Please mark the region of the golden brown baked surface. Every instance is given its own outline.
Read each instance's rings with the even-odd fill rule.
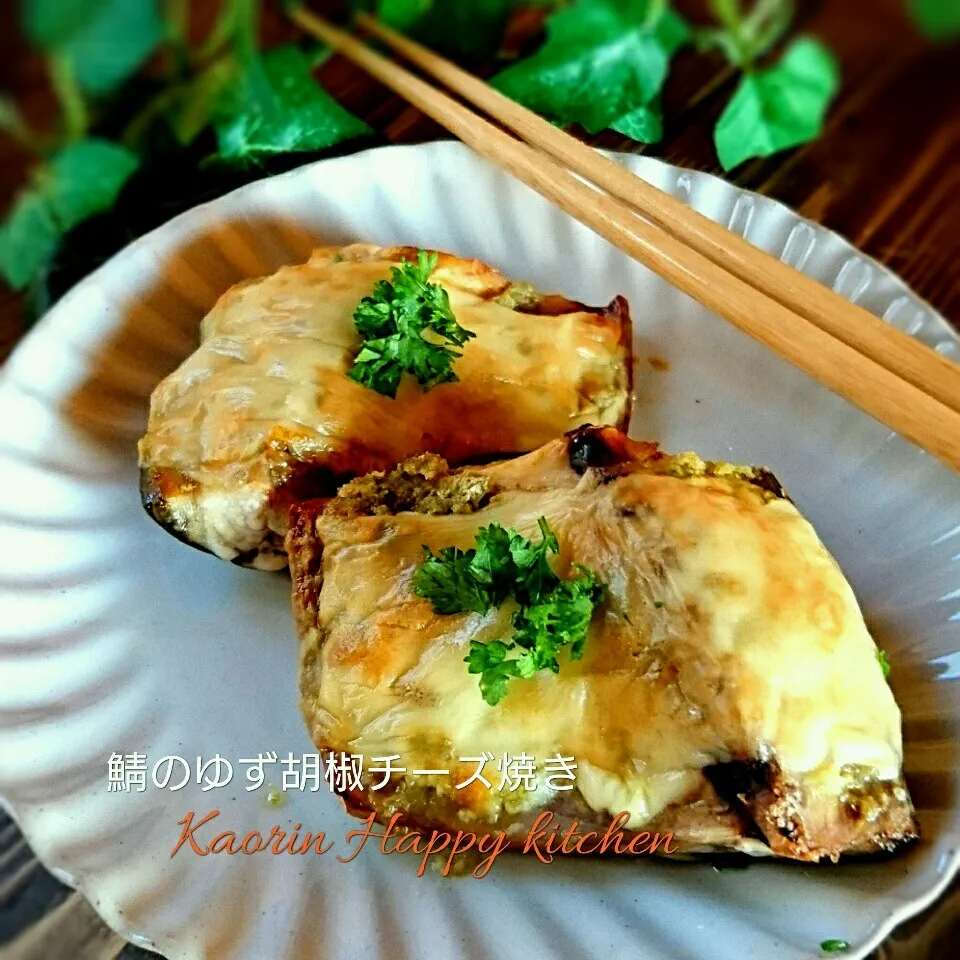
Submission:
[[[917,835],[913,809],[902,776],[901,719],[851,587],[812,529],[767,470],[705,463],[693,454],[672,457],[609,428],[581,430],[513,461],[452,471],[437,457],[425,457],[350,484],[326,507],[308,504],[296,511],[288,539],[301,650],[301,704],[311,735],[320,749],[376,756],[401,755],[408,769],[451,769],[451,777],[396,776],[383,791],[365,787],[345,797],[351,810],[406,813],[411,823],[430,828],[506,829],[519,837],[543,809],[601,825],[628,811],[632,830],[672,831],[682,853],[737,852],[809,860],[892,850]],[[510,603],[490,612],[442,615],[411,590],[411,577],[423,559],[423,548],[471,547],[478,528],[496,522],[532,537],[542,514],[561,542],[554,568],[564,577],[576,562],[590,568],[607,584],[607,598],[595,614],[582,659],[513,684],[498,706],[488,706],[463,661],[471,642],[510,637]],[[486,752],[493,755],[574,756],[579,766],[573,793],[455,790],[461,759]]]
[[[446,288],[459,323],[476,334],[454,366],[460,382],[444,384],[426,392],[407,376],[396,399],[385,397],[347,377],[360,343],[352,318],[358,304],[397,262],[417,256],[415,249],[356,246],[318,249],[307,264],[282,269],[270,277],[241,284],[226,293],[202,323],[200,348],[153,392],[148,430],[140,445],[142,500],[154,518],[179,537],[231,561],[269,570],[286,566],[283,544],[290,504],[312,496],[332,495],[339,481],[430,451],[456,464],[525,452],[583,423],[626,425],[630,413],[631,337],[628,304],[620,297],[607,308],[594,309],[511,282],[484,264],[443,254],[431,280]]]

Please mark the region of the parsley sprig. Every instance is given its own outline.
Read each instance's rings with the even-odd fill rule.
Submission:
[[[558,554],[559,545],[545,518],[540,518],[541,541],[534,543],[517,532],[493,524],[478,531],[474,547],[464,551],[450,547],[436,555],[424,546],[426,560],[414,576],[413,589],[417,595],[431,600],[437,613],[486,612],[513,598],[519,605],[511,620],[514,631],[511,641],[472,642],[466,661],[469,673],[479,675],[480,694],[493,707],[506,696],[511,679],[528,679],[543,670],[559,673],[559,652],[567,647],[571,660],[581,659],[594,611],[604,598],[605,588],[592,571],[577,564],[578,577],[562,581],[548,563],[548,554]]]
[[[438,256],[421,250],[415,263],[406,262],[391,269],[391,280],[377,282],[371,295],[362,300],[354,315],[354,323],[364,342],[349,375],[352,379],[384,395],[395,398],[404,373],[410,373],[427,389],[441,383],[458,381],[452,365],[462,354],[449,346],[461,347],[476,335],[457,323],[446,290],[429,280],[438,264]]]

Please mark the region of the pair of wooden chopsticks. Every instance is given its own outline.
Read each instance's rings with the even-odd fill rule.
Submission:
[[[521,138],[515,137],[322,18],[302,8],[291,15],[302,28],[347,57],[480,153],[504,168],[598,234],[849,401],[955,469],[960,470],[960,367],[666,194],[431,51],[364,14],[357,18],[361,27]]]

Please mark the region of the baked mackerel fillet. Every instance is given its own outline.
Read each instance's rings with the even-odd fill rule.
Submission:
[[[416,249],[356,246],[318,249],[307,264],[283,269],[267,278],[238,285],[225,294],[202,323],[200,348],[153,393],[147,434],[140,443],[142,500],[151,515],[173,534],[228,561],[265,570],[286,567],[283,541],[291,502],[333,494],[344,479],[391,466],[413,455],[433,451],[453,463],[485,461],[530,450],[586,422],[626,425],[630,411],[632,341],[628,304],[621,298],[597,310],[511,282],[483,263],[442,254],[431,280],[446,289],[458,322],[475,334],[453,367],[460,380],[425,391],[408,375],[394,400],[347,377],[361,344],[352,318],[358,305],[399,261],[416,259]]]
[[[630,831],[672,832],[678,855],[736,852],[809,861],[892,851],[917,836],[917,824],[902,773],[901,718],[853,593],[833,558],[769,471],[662,454],[654,444],[632,442],[615,429],[583,429],[514,461],[451,471],[440,458],[427,456],[352,482],[332,502],[297,509],[288,539],[301,644],[300,701],[312,738],[322,751],[400,758],[406,770],[450,770],[450,777],[397,774],[379,791],[376,772],[343,796],[351,812],[387,819],[400,810],[414,829],[504,830],[518,843],[542,811],[601,830],[626,811]],[[560,653],[561,669],[514,682],[497,706],[487,705],[464,661],[471,639],[486,642],[511,636],[510,603],[488,613],[440,614],[410,586],[428,548],[471,547],[478,528],[497,523],[535,539],[541,515],[559,538],[556,572],[567,577],[575,562],[593,570],[608,588],[594,615],[581,660]],[[574,757],[578,765],[574,791],[537,790],[498,793],[496,765],[488,762],[485,776],[493,785],[456,789],[475,767],[460,760],[487,752],[493,756]]]

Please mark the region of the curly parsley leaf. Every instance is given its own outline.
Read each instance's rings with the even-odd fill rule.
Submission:
[[[513,538],[519,536],[513,531],[508,531],[498,524],[493,524],[488,527],[480,529],[476,535],[476,547],[469,570],[471,576],[475,582],[483,586],[492,598],[491,606],[499,606],[511,593],[516,572],[516,568],[511,555],[511,545]]]
[[[474,549],[463,551],[452,547],[443,549],[437,556],[425,545],[425,563],[414,573],[413,590],[416,595],[431,600],[437,613],[450,614],[472,611],[484,613],[496,605],[488,588],[477,581],[471,569],[476,553]]]
[[[34,173],[31,185],[21,193],[7,219],[0,228],[0,272],[14,289],[23,289],[38,270],[54,253],[63,234],[84,220],[111,207],[124,185],[139,165],[138,158],[120,145],[104,140],[89,138],[74,142],[61,150]]]
[[[560,581],[547,561],[547,552],[556,554],[559,550],[558,541],[544,518],[540,518],[541,541],[535,544],[514,530],[507,531],[497,523],[483,529],[476,534],[476,552],[469,570],[475,580],[489,589],[494,605],[499,606],[511,595],[521,604],[536,602]]]
[[[580,123],[592,135],[614,125],[624,134],[656,132],[649,115],[634,116],[639,109],[650,105],[664,84],[673,54],[689,39],[688,25],[661,0],[580,0],[552,15],[547,23],[547,41],[535,55],[505,70],[491,81],[502,92],[560,124]]]
[[[391,270],[391,280],[377,283],[372,294],[361,301],[354,316],[356,328],[365,341],[348,375],[356,381],[384,395],[395,398],[404,373],[411,373],[427,389],[439,384],[458,380],[452,365],[462,354],[449,345],[460,347],[476,335],[457,323],[445,289],[429,280],[438,263],[438,257],[419,250],[417,263],[406,262]]]
[[[928,37],[935,42],[947,42],[960,36],[960,0],[908,0],[908,8],[913,19]]]
[[[220,158],[233,162],[256,163],[268,156],[287,153],[321,151],[342,142],[371,134],[370,128],[338,103],[313,80],[311,63],[301,50],[292,46],[282,46],[246,60],[239,76],[222,97],[214,116]]]
[[[160,45],[164,36],[164,26],[157,0],[25,0],[22,7],[25,32],[31,41],[64,66],[86,93],[95,96],[109,94],[135,73]]]
[[[795,41],[777,64],[769,68],[746,74],[719,121],[715,133],[715,141],[720,161],[725,170],[731,170],[749,158],[770,156],[778,152],[813,140],[820,134],[827,110],[839,87],[839,70],[833,55],[816,39],[805,37]]]
[[[520,676],[520,665],[517,659],[507,659],[507,654],[514,648],[500,641],[486,643],[471,641],[470,653],[465,659],[470,674],[480,676],[479,685],[482,697],[490,706],[495,706],[506,696],[510,679]]]
[[[416,571],[413,581],[414,594],[432,600],[436,613],[486,612],[512,598],[520,605],[512,620],[514,634],[510,643],[472,641],[466,661],[469,673],[479,675],[480,694],[493,707],[507,694],[511,678],[528,679],[543,670],[560,672],[558,653],[568,647],[571,660],[581,659],[593,613],[604,597],[605,589],[592,571],[577,565],[577,578],[562,581],[550,567],[546,556],[559,553],[559,543],[545,518],[538,519],[541,540],[536,544],[516,531],[494,524],[477,531],[474,548],[464,551],[450,547],[435,555],[425,546],[425,563]]]
[[[575,580],[559,581],[535,603],[521,606],[513,618],[514,635],[509,645],[500,640],[487,643],[472,640],[470,652],[465,661],[471,674],[480,674],[480,693],[489,705],[496,706],[508,692],[510,679],[529,679],[543,670],[560,673],[558,653],[568,648],[571,661],[581,659],[594,611],[603,600],[605,589],[593,572],[578,566],[579,575]]]
[[[537,670],[548,669],[555,673],[559,671],[559,663],[556,658],[557,651],[569,645],[571,659],[576,660],[581,658],[593,612],[603,599],[604,589],[592,571],[578,566],[579,576],[576,580],[561,581],[537,602],[518,611],[513,620],[515,630],[514,643],[531,654]]]
[[[559,584],[559,579],[548,563],[547,554],[551,553],[555,555],[559,553],[559,546],[556,536],[550,529],[546,519],[541,517],[538,522],[541,533],[541,541],[536,545],[512,530],[510,541],[510,556],[514,567],[513,578],[513,595],[520,604],[536,604]]]
[[[475,546],[465,551],[454,548],[444,548],[437,557],[425,546],[426,561],[414,574],[413,587],[415,594],[432,600],[437,613],[484,612],[500,605],[512,596],[522,602],[534,602],[560,582],[546,560],[547,551],[558,553],[559,545],[545,519],[541,517],[539,524],[543,537],[537,545],[514,530],[507,530],[495,523],[480,529],[475,536]]]

